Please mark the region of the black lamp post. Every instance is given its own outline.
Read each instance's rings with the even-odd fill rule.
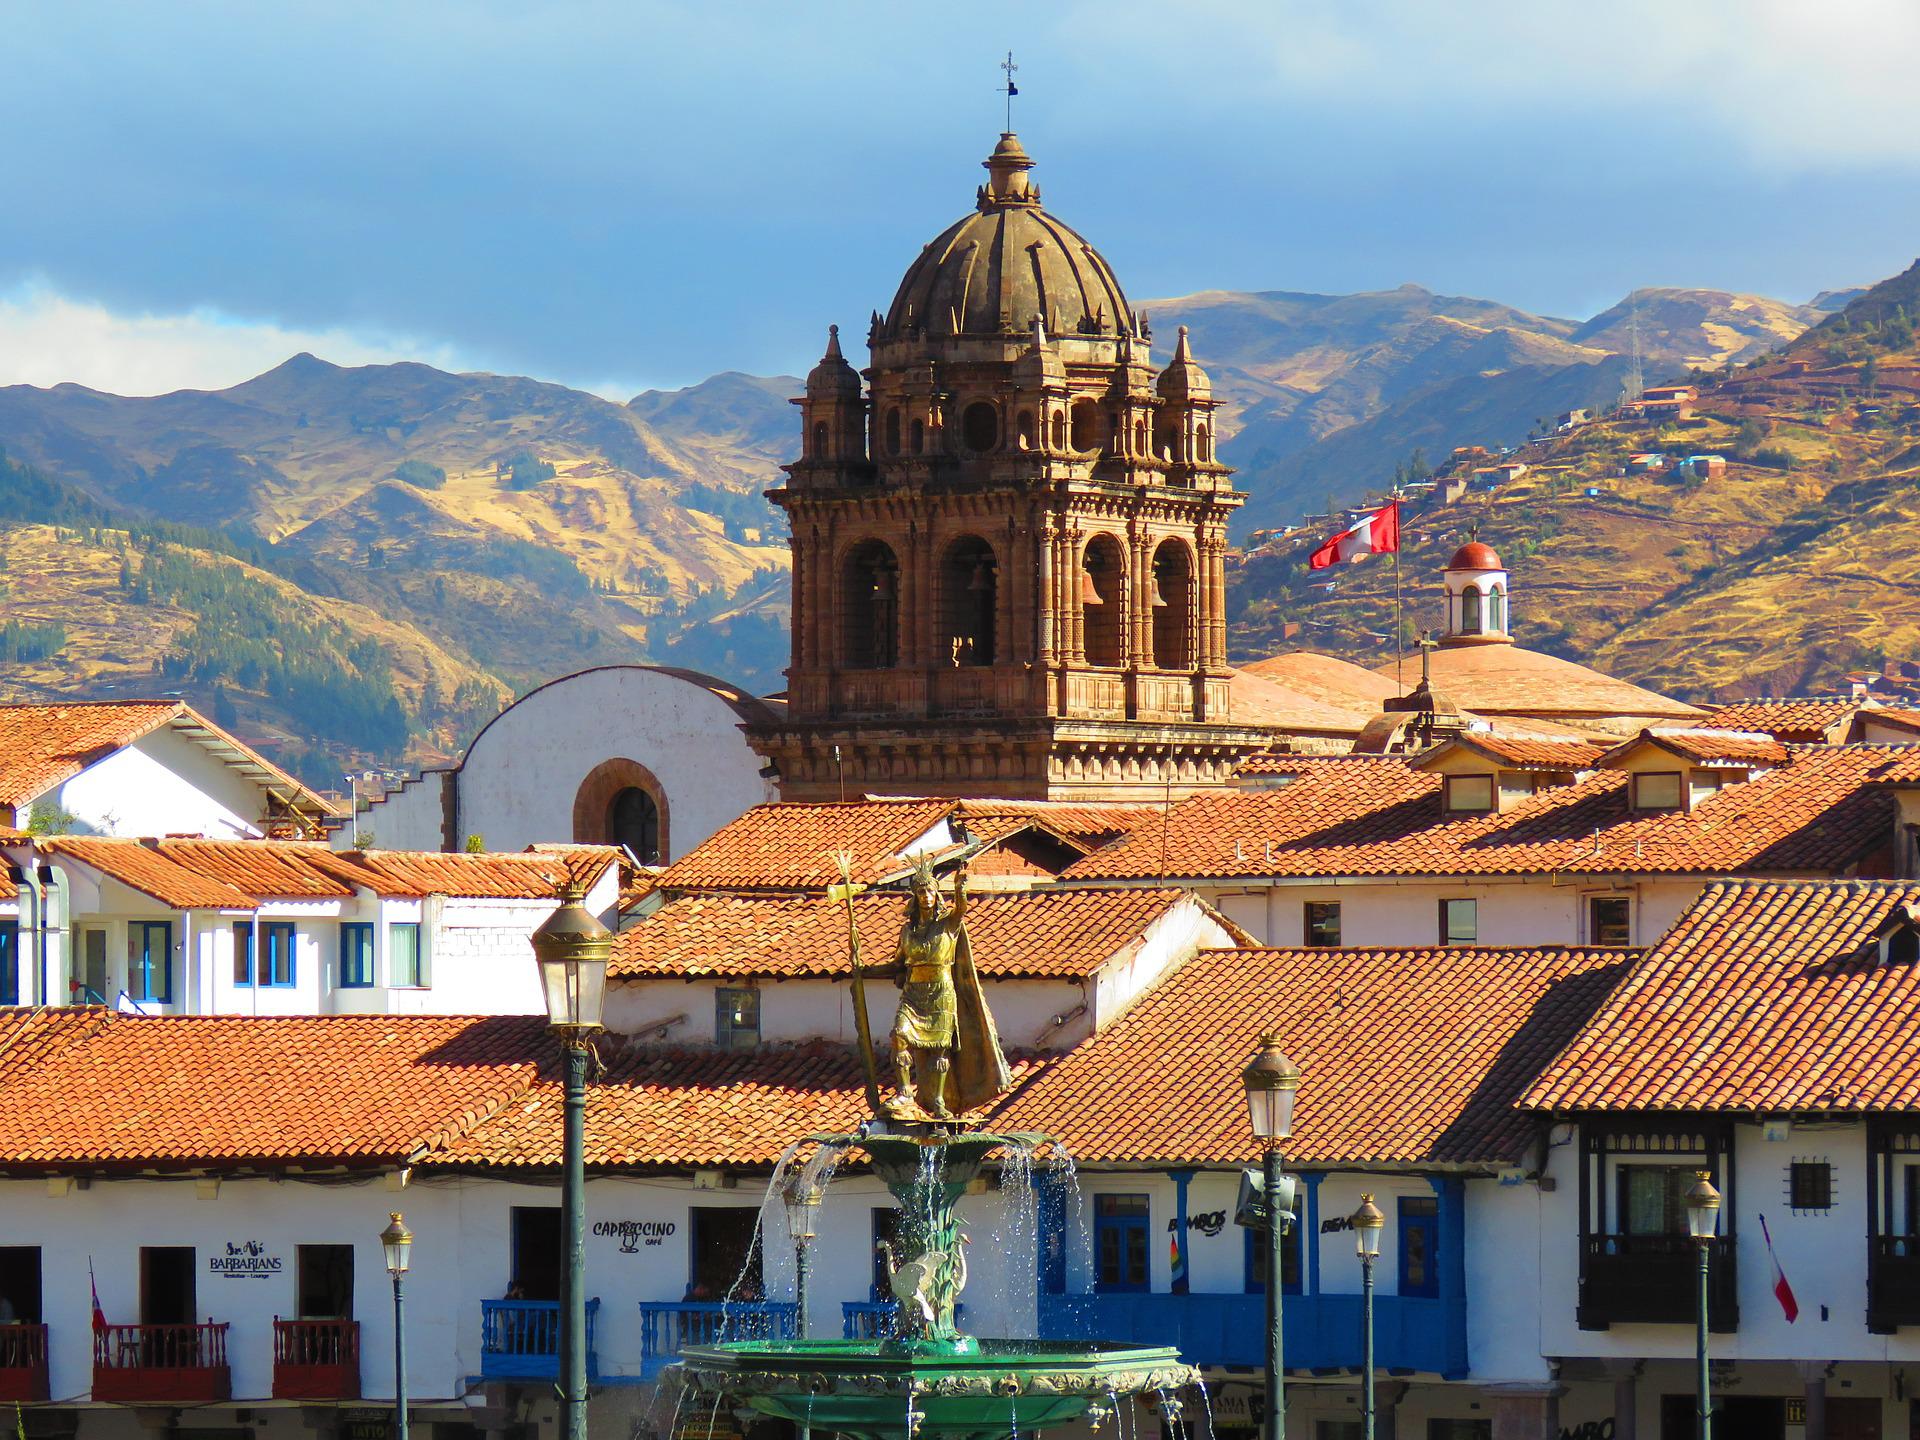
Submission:
[[[1242,1073],[1253,1132],[1265,1144],[1263,1187],[1268,1226],[1268,1249],[1266,1299],[1267,1342],[1265,1359],[1267,1395],[1266,1440],[1285,1440],[1285,1412],[1282,1304],[1285,1220],[1292,1202],[1283,1172],[1283,1142],[1290,1136],[1295,1095],[1301,1081],[1301,1071],[1280,1050],[1277,1038],[1269,1034]]]
[[[606,972],[613,934],[581,905],[582,890],[570,883],[560,887],[560,905],[531,938],[539,967],[549,1022],[564,1048],[564,1070],[562,1252],[559,1364],[560,1440],[587,1440],[587,1328],[584,1271],[584,1116],[591,1035],[601,1028]]]
[[[1356,1240],[1356,1251],[1363,1269],[1362,1392],[1363,1440],[1375,1440],[1375,1342],[1373,1316],[1374,1264],[1378,1257],[1385,1218],[1371,1193],[1363,1193],[1360,1206],[1350,1217]]]
[[[391,1277],[394,1308],[394,1440],[407,1440],[409,1435],[403,1300],[403,1281],[409,1266],[413,1235],[404,1224],[401,1212],[390,1212],[390,1222],[380,1235],[386,1267]]]
[[[1712,1413],[1710,1388],[1709,1329],[1710,1260],[1721,1204],[1721,1195],[1711,1182],[1710,1172],[1702,1170],[1685,1196],[1690,1235],[1697,1252],[1698,1289],[1696,1319],[1696,1346],[1698,1405],[1698,1440],[1710,1440]]]

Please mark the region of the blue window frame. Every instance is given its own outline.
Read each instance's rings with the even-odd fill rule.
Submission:
[[[252,987],[255,982],[255,923],[251,920],[234,922],[232,927],[233,947],[233,982],[236,987],[245,988]]]
[[[1094,1248],[1095,1288],[1097,1293],[1143,1293],[1150,1289],[1150,1206],[1147,1194],[1099,1194],[1094,1197]]]
[[[375,984],[375,963],[372,925],[368,923],[343,922],[340,927],[339,983],[342,988],[364,988]]]
[[[18,958],[18,930],[13,924],[0,924],[0,1005],[12,1006],[20,1004],[20,982]]]
[[[1439,1294],[1439,1223],[1437,1197],[1404,1197],[1398,1199],[1398,1291],[1401,1296],[1437,1298]]]
[[[293,922],[261,922],[257,928],[257,962],[258,984],[271,988],[290,988],[296,984],[295,952],[296,928]]]
[[[171,1003],[172,922],[130,921],[128,927],[128,994],[136,1002]]]
[[[1267,1230],[1248,1227],[1245,1231],[1245,1294],[1265,1293],[1267,1268]],[[1302,1250],[1302,1217],[1297,1215],[1283,1238],[1283,1295],[1296,1295],[1302,1292],[1301,1258]]]

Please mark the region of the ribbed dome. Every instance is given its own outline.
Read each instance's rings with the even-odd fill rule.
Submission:
[[[1045,212],[1025,172],[1033,166],[1016,137],[1008,133],[985,164],[992,178],[979,192],[977,212],[955,223],[929,244],[906,273],[876,338],[959,334],[985,336],[1026,334],[1039,315],[1052,335],[1116,335],[1132,329],[1132,314],[1120,285],[1104,258],[1081,236]]]

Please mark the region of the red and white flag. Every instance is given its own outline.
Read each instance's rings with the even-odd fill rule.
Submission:
[[[1399,504],[1397,500],[1364,516],[1350,528],[1333,535],[1310,555],[1310,569],[1321,569],[1368,554],[1397,552],[1399,548]]]
[[[1764,1215],[1759,1217],[1766,1248],[1774,1271],[1773,1294],[1780,1305],[1788,1323],[1794,1323],[1797,1319],[1799,1308],[1797,1300],[1778,1260]]]
[[[92,1259],[89,1255],[89,1277],[92,1313],[91,1319],[92,1329],[96,1335],[103,1333],[109,1328],[97,1291],[97,1284],[94,1278]]]

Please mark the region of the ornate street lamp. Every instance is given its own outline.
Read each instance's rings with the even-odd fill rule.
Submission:
[[[1301,1079],[1301,1071],[1280,1050],[1277,1037],[1269,1034],[1242,1073],[1253,1133],[1265,1144],[1263,1186],[1268,1225],[1266,1386],[1268,1398],[1266,1440],[1285,1440],[1285,1413],[1282,1305],[1285,1218],[1291,1202],[1283,1178],[1283,1144],[1291,1133],[1294,1101]]]
[[[391,1278],[394,1304],[394,1440],[408,1440],[408,1407],[403,1315],[403,1281],[409,1266],[413,1234],[404,1224],[401,1212],[390,1212],[390,1223],[381,1233],[385,1264]]]
[[[1712,1409],[1710,1389],[1709,1330],[1709,1287],[1711,1251],[1716,1234],[1722,1197],[1711,1181],[1710,1171],[1701,1170],[1685,1197],[1690,1235],[1697,1251],[1698,1293],[1696,1319],[1696,1344],[1699,1440],[1710,1440]]]
[[[563,1179],[559,1381],[562,1421],[560,1440],[586,1440],[587,1370],[587,1329],[584,1272],[584,1115],[591,1036],[601,1028],[606,974],[613,934],[581,904],[583,891],[570,881],[557,891],[561,904],[530,938],[539,968],[549,1021],[564,1050]]]
[[[1379,1254],[1385,1218],[1371,1193],[1363,1193],[1360,1205],[1350,1218],[1356,1241],[1356,1251],[1363,1268],[1363,1346],[1362,1365],[1363,1387],[1362,1399],[1364,1440],[1374,1440],[1375,1426],[1375,1349],[1373,1316],[1374,1264]]]

